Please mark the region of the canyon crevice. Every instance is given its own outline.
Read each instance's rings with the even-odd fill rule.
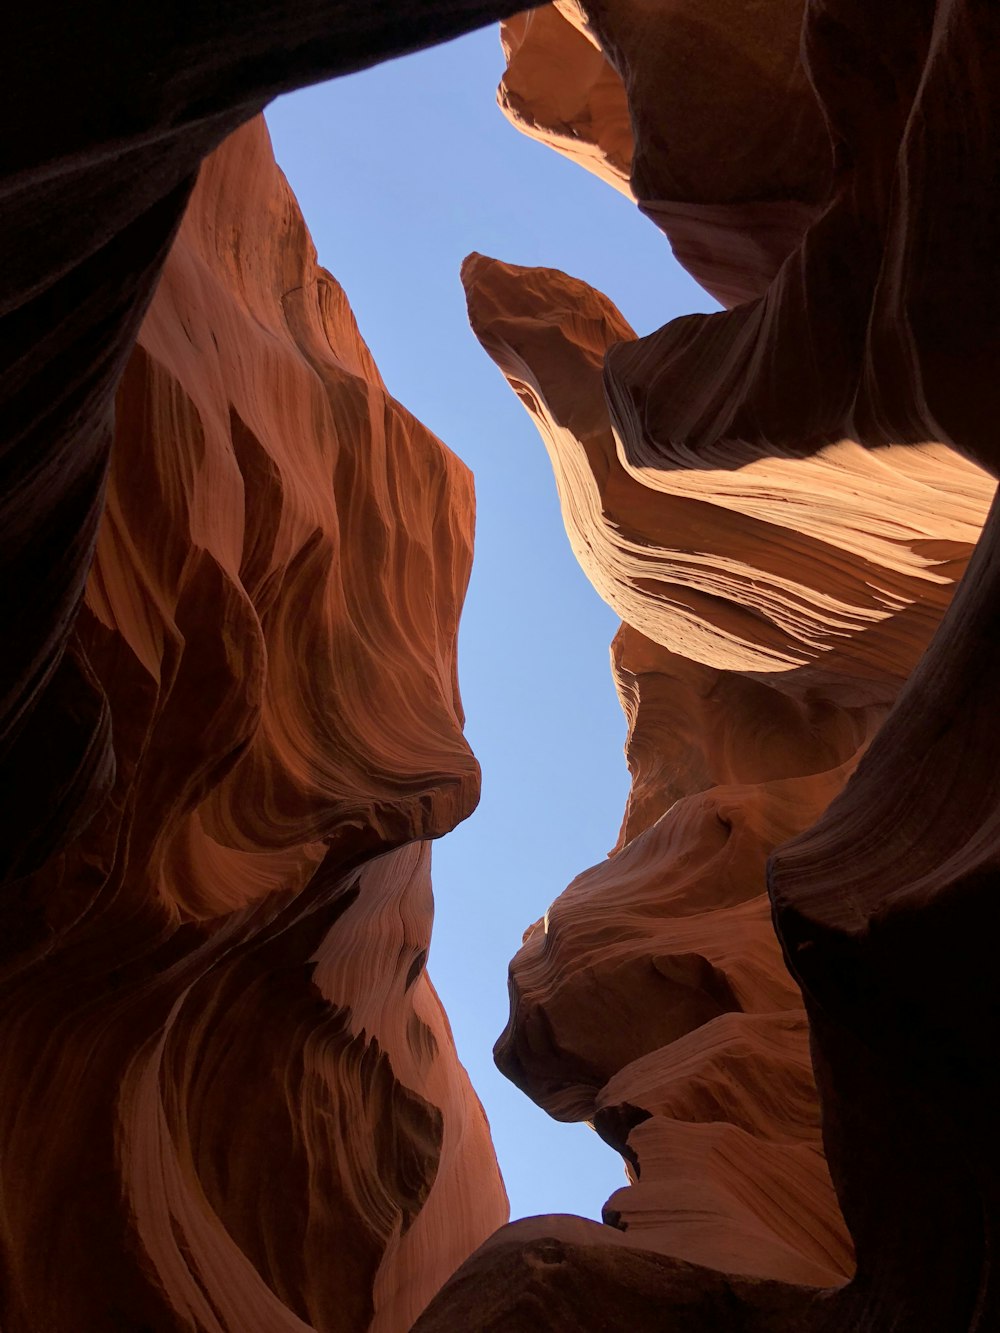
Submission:
[[[518,14],[507,0],[368,6],[297,1],[285,6],[96,7],[77,25],[38,7],[16,19],[8,124],[24,124],[0,181],[4,228],[2,570],[8,638],[0,710],[3,882],[0,904],[0,1325],[6,1333],[431,1333],[622,1329],[772,1333],[990,1333],[1000,1322],[992,1265],[997,1046],[992,917],[1000,843],[995,405],[1000,11],[972,0],[862,6],[855,0],[567,0]],[[469,469],[389,394],[337,280],[322,268],[258,114],[277,93],[441,40],[497,18],[508,66],[497,97],[507,118],[634,201],[722,309],[637,335],[608,297],[567,274],[470,254],[462,269],[472,331],[528,411],[552,462],[568,539],[589,580],[623,621],[612,645],[612,679],[627,720],[631,790],[615,849],[543,904],[510,968],[510,1019],[495,1048],[501,1071],[558,1121],[589,1121],[628,1170],[599,1223],[555,1215],[512,1222],[487,1123],[426,970],[432,928],[431,845],[475,809],[481,779],[464,734],[455,642],[473,554],[474,494]]]

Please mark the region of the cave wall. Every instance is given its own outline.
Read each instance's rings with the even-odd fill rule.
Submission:
[[[996,1002],[992,948],[998,838],[996,473],[998,11],[975,0],[863,5],[854,0],[573,0],[508,21],[501,103],[514,121],[634,198],[692,274],[728,308],[637,338],[607,298],[564,274],[473,257],[464,271],[473,328],[536,420],[555,467],[569,537],[591,580],[623,618],[612,661],[628,724],[633,790],[615,853],[562,892],[512,963],[512,1014],[497,1055],[512,1078],[556,1117],[590,1119],[631,1170],[600,1223],[544,1217],[510,1225],[487,1132],[424,968],[430,931],[429,843],[472,809],[479,775],[462,737],[453,640],[470,557],[471,491],[467,474],[386,392],[334,280],[321,272],[254,116],[278,92],[510,15],[507,0],[293,4],[23,7],[9,24],[3,217],[0,557],[9,634],[0,670],[0,1020],[5,1075],[0,1095],[0,1322],[7,1331],[406,1329],[454,1266],[461,1265],[418,1322],[420,1330],[740,1328],[771,1333],[989,1333],[1000,1321],[990,1253],[995,1212]]]
[[[0,174],[0,236],[7,259],[0,285],[0,424],[5,442],[0,462],[0,557],[7,621],[15,626],[0,662],[0,781],[7,798],[0,810],[0,884],[24,877],[82,829],[109,794],[113,763],[108,712],[85,667],[67,645],[93,556],[110,451],[116,390],[204,157],[278,94],[458,35],[520,8],[518,0],[386,0],[375,7],[352,0],[273,0],[154,3],[128,7],[106,0],[69,12],[64,4],[44,0],[8,15],[6,76],[0,81],[0,114],[8,131]]]
[[[500,105],[514,124],[627,193],[664,232],[680,262],[728,309],[680,318],[638,339],[608,298],[568,275],[470,255],[463,270],[472,328],[534,420],[554,467],[568,538],[591,583],[624,620],[611,652],[616,686],[628,719],[632,789],[617,847],[556,897],[510,964],[511,1018],[494,1051],[501,1070],[556,1119],[589,1121],[624,1158],[630,1182],[606,1201],[603,1226],[559,1216],[506,1226],[464,1266],[417,1325],[429,1333],[471,1320],[482,1329],[644,1328],[943,1333],[992,1329],[999,1316],[990,1258],[996,1001],[982,934],[996,884],[995,697],[995,446],[983,412],[995,379],[995,250],[983,224],[997,210],[995,90],[984,85],[999,32],[995,10],[967,3],[862,7],[844,0],[763,4],[563,0],[507,22]]]
[[[484,1114],[456,1055],[448,1022],[425,969],[433,915],[429,843],[471,812],[479,796],[479,769],[463,737],[455,639],[472,557],[474,494],[469,470],[388,394],[337,281],[322,268],[259,117],[234,133],[205,162],[118,389],[110,470],[94,560],[70,648],[108,712],[115,769],[109,796],[89,826],[34,875],[20,880],[0,985],[4,1329],[12,1333],[121,1329],[404,1331],[448,1275],[509,1213]]]
[[[336,281],[322,270],[255,115],[278,93],[445,39],[512,11],[510,0],[357,3],[92,5],[73,13],[44,1],[7,17],[0,225],[6,259],[0,282],[0,561],[6,637],[0,667],[0,1043],[0,1322],[6,1331],[406,1329],[448,1272],[508,1214],[485,1119],[455,1054],[447,1020],[425,972],[431,925],[430,844],[474,808],[479,770],[463,739],[454,640],[471,557],[473,493],[467,470],[387,393]]]

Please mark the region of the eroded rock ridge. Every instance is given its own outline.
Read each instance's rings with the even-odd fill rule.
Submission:
[[[429,843],[467,815],[478,800],[479,769],[463,737],[455,654],[458,619],[471,564],[475,497],[467,468],[388,394],[337,281],[322,269],[259,118],[236,132],[205,162],[117,393],[115,437],[96,554],[71,646],[109,715],[115,768],[109,796],[92,822],[34,876],[21,880],[0,995],[6,1078],[0,1109],[4,1192],[3,1327],[13,1333],[152,1328],[274,1333],[278,1330],[406,1330],[449,1273],[508,1216],[484,1113],[456,1056],[448,1023],[425,969],[433,918]]]
[[[977,0],[865,5],[853,0],[569,0],[508,19],[501,102],[511,120],[632,197],[722,309],[637,337],[610,299],[566,275],[472,255],[463,273],[474,331],[530,411],[551,454],[573,550],[623,624],[612,648],[633,783],[617,848],[560,894],[512,962],[512,1011],[497,1057],[512,1079],[557,1118],[591,1120],[630,1172],[599,1223],[547,1216],[510,1225],[486,1125],[425,970],[432,912],[429,845],[473,808],[479,775],[463,736],[453,648],[471,554],[472,492],[468,472],[388,394],[334,278],[322,271],[255,115],[277,92],[439,40],[514,10],[508,0],[329,4],[88,7],[84,22],[37,3],[9,20],[4,213],[1,554],[7,631],[1,688],[0,1322],[7,1333],[198,1329],[214,1333],[607,1329],[789,1333],[992,1333],[1000,1324],[994,1272],[997,1003],[992,929],[1000,835],[996,686],[1000,662],[996,417],[1000,9]]]
[[[615,682],[628,719],[632,789],[618,844],[607,861],[579,875],[529,931],[511,966],[511,1018],[495,1049],[500,1069],[557,1119],[588,1119],[624,1157],[630,1182],[604,1205],[605,1226],[553,1216],[508,1225],[462,1268],[417,1326],[428,1333],[476,1318],[488,1330],[591,1328],[984,1333],[1000,1320],[988,1242],[995,1205],[986,1119],[995,1109],[995,994],[981,940],[998,855],[993,672],[996,450],[982,407],[993,400],[996,313],[971,291],[998,263],[983,218],[996,219],[997,95],[983,83],[1000,30],[995,11],[961,1],[870,9],[839,0],[765,5],[563,1],[506,23],[500,104],[512,121],[632,197],[665,232],[679,260],[728,309],[676,319],[639,338],[607,297],[565,274],[471,255],[463,270],[472,327],[536,423],[554,468],[568,537],[591,582],[624,621],[612,647]]]

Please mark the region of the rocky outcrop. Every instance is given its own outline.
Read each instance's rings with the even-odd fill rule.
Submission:
[[[573,549],[593,584],[627,623],[673,652],[714,667],[768,674],[798,672],[789,690],[832,678],[858,680],[855,694],[891,699],[923,650],[951,595],[981,525],[993,486],[983,472],[939,444],[871,451],[844,439],[804,459],[728,437],[699,452],[674,443],[621,443],[623,427],[609,416],[603,381],[604,359],[610,348],[619,362],[643,344],[606,297],[556,270],[519,268],[473,255],[463,268],[473,327],[535,419],[554,466],[564,517]]]
[[[774,0],[766,5],[747,5],[744,0],[558,0],[557,4],[508,20],[502,28],[509,65],[500,87],[500,104],[516,127],[553,146],[636,199],[643,211],[665,231],[680,262],[723,304],[730,305],[759,296],[827,202],[833,163],[821,108],[799,56],[804,0]]]
[[[498,90],[498,104],[517,129],[550,146],[632,198],[630,182],[633,143],[628,104],[622,81],[588,28],[585,16],[573,0],[565,0],[515,15],[501,25],[501,41],[508,65]]]
[[[0,564],[7,635],[0,672],[0,883],[25,875],[80,832],[110,791],[113,764],[108,713],[91,673],[67,643],[93,556],[112,437],[113,404],[117,386],[203,158],[277,94],[451,37],[524,6],[522,0],[388,0],[378,5],[309,0],[244,5],[149,3],[128,8],[108,0],[87,5],[85,19],[45,0],[9,15],[4,36],[11,56],[0,84],[0,115],[10,128],[0,178],[4,270],[0,282],[0,419],[3,435],[0,488]]]
[[[569,538],[592,582],[626,621],[613,657],[629,722],[633,796],[612,858],[577,878],[532,929],[511,967],[511,1020],[496,1049],[501,1068],[556,1117],[589,1119],[629,1162],[630,1184],[607,1202],[604,1228],[557,1216],[503,1228],[464,1266],[418,1324],[421,1333],[452,1327],[475,1308],[484,1330],[602,1328],[625,1309],[628,1328],[985,1333],[1000,1317],[990,1261],[996,996],[983,935],[998,851],[993,773],[996,516],[984,521],[996,482],[979,468],[995,458],[982,413],[992,399],[993,315],[983,304],[997,260],[986,235],[997,108],[984,69],[1000,35],[995,11],[958,1],[869,12],[845,1],[805,7],[804,65],[772,85],[770,71],[795,64],[799,6],[771,6],[775,32],[733,21],[732,5],[686,6],[594,2],[581,8],[623,83],[635,136],[630,180],[637,199],[667,201],[658,216],[690,270],[735,310],[677,320],[638,340],[607,299],[562,274],[473,257],[464,269],[472,326],[534,418],[553,461]],[[771,110],[793,127],[814,123],[818,105],[830,129],[834,175],[824,174],[808,133],[768,141]],[[519,120],[552,129],[553,92],[521,81]],[[767,214],[796,220],[764,264],[757,223]],[[738,110],[753,153],[705,151],[736,132]],[[723,37],[749,77],[717,77]],[[675,201],[694,230],[690,249],[670,231]],[[553,74],[566,106],[576,67],[569,61]],[[815,110],[797,121],[791,104],[804,96]],[[581,137],[603,142],[580,112]]]
[[[872,448],[940,441],[995,471],[993,366],[999,341],[995,303],[997,191],[983,186],[995,162],[999,94],[991,77],[997,18],[969,0],[945,0],[921,6],[890,5],[864,13],[850,0],[809,4],[801,34],[810,77],[829,127],[837,170],[822,212],[758,298],[725,313],[676,321],[609,356],[607,385],[625,456],[636,458],[651,447],[668,468],[675,448],[706,459],[726,441],[739,440],[772,453],[807,456],[846,437]]]
[[[425,971],[433,911],[429,843],[470,812],[478,797],[479,771],[464,739],[454,657],[458,618],[471,563],[474,501],[468,470],[388,394],[337,282],[322,269],[259,118],[236,133],[205,164],[118,392],[114,449],[97,549],[72,647],[110,716],[115,768],[111,793],[95,819],[6,902],[0,1014],[5,1071],[0,1107],[4,1280],[0,1322],[9,1333],[192,1328],[230,1333],[405,1331],[444,1279],[508,1214],[484,1114],[457,1059],[446,1018]]]
[[[659,471],[624,461],[616,447],[602,386],[603,354],[635,337],[607,299],[560,273],[519,269],[473,255],[464,268],[472,326],[533,416],[552,458],[570,541],[594,584],[627,620],[613,647],[619,690],[630,724],[628,750],[634,786],[618,846],[609,861],[580,876],[531,929],[511,968],[511,1019],[496,1051],[502,1070],[558,1119],[589,1119],[629,1163],[633,1183],[609,1199],[604,1215],[637,1245],[726,1272],[822,1287],[844,1282],[852,1270],[852,1253],[824,1160],[805,1012],[772,927],[765,875],[768,854],[815,822],[843,787],[939,621],[980,529],[993,486],[985,474],[941,445],[874,456],[849,440],[811,459],[771,458],[730,443],[728,455]]]
[[[1,1323],[11,1333],[105,1330],[438,1330],[741,1328],[748,1333],[990,1333],[1000,1322],[991,1251],[996,1221],[996,998],[991,931],[1000,844],[996,772],[997,512],[978,536],[996,472],[998,8],[971,0],[914,3],[575,0],[509,25],[503,103],[514,120],[632,195],[726,312],[683,318],[637,340],[608,300],[562,274],[477,259],[466,270],[472,320],[550,447],[571,540],[594,583],[624,618],[614,663],[629,722],[633,791],[615,855],[576,880],[528,935],[512,969],[512,1017],[498,1054],[509,1074],[555,1116],[589,1118],[631,1167],[602,1225],[547,1217],[500,1228],[504,1199],[483,1120],[424,970],[430,927],[429,843],[472,808],[478,773],[462,738],[453,644],[469,558],[471,492],[465,471],[387,395],[333,279],[317,270],[300,220],[253,126],[210,162],[164,271],[200,162],[279,91],[446,37],[512,8],[505,0],[333,5],[294,0],[276,7],[88,6],[85,25],[44,5],[21,7],[8,24],[7,124],[18,126],[3,168],[3,475],[0,546],[7,632],[0,685],[0,942]],[[490,1235],[424,1311],[447,1271]]]
[[[741,1278],[633,1247],[618,1230],[571,1215],[523,1219],[501,1229],[467,1261],[415,1326],[414,1333],[435,1333],[456,1328],[472,1328],[487,1333],[519,1333],[523,1330],[609,1329],[626,1328],[644,1333],[704,1333],[708,1330],[752,1330],[758,1333],[801,1333],[830,1311],[823,1292],[776,1282]],[[829,1323],[829,1333],[844,1328],[843,1323]]]

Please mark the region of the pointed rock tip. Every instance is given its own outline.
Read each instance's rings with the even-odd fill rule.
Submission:
[[[460,272],[462,283],[467,287],[482,275],[483,271],[497,261],[474,250],[464,258]]]

